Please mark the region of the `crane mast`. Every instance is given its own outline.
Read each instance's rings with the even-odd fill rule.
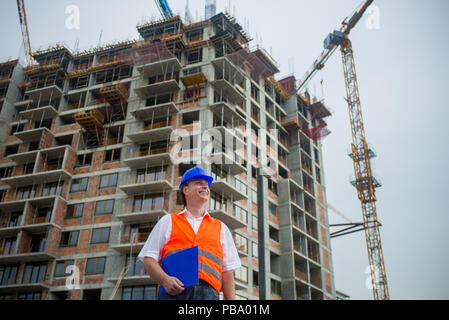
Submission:
[[[377,217],[375,189],[376,187],[376,182],[371,169],[371,164],[370,160],[373,155],[367,144],[366,139],[356,72],[352,45],[350,40],[346,39],[341,46],[344,73],[351,126],[352,136],[352,157],[354,166],[355,178],[354,184],[358,193],[358,197],[361,202],[363,218],[363,224],[368,252],[370,270],[374,299],[377,300],[390,300],[380,234],[379,230],[380,224]]]
[[[343,22],[340,30],[336,30],[325,39],[324,50],[303,78],[298,84],[297,91],[304,89],[313,76],[322,68],[338,47],[341,49],[347,98],[351,125],[352,141],[352,151],[350,155],[353,161],[355,175],[355,179],[352,183],[357,189],[358,197],[361,202],[363,218],[363,223],[354,224],[364,226],[359,231],[364,230],[366,241],[374,300],[386,300],[390,299],[379,228],[381,225],[377,219],[375,188],[381,186],[373,176],[370,159],[375,156],[374,152],[369,148],[366,139],[356,72],[353,50],[349,35],[351,31],[361,19],[363,15],[374,0],[366,0],[354,14]]]
[[[24,47],[27,65],[30,65],[32,62],[32,55],[28,25],[26,13],[25,8],[24,0],[17,0],[17,3],[19,18],[21,29]]]

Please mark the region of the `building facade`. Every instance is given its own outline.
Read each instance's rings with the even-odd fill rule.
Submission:
[[[261,47],[250,50],[248,44],[251,40],[234,18],[223,12],[205,21],[185,25],[180,17],[151,22],[137,27],[141,40],[120,43],[74,54],[62,45],[32,54],[36,64],[24,68],[16,61],[0,64],[1,83],[0,226],[0,299],[155,299],[157,286],[137,259],[137,255],[160,216],[182,210],[177,194],[182,174],[194,165],[201,165],[214,177],[208,211],[231,228],[243,267],[235,272],[237,298],[257,300],[260,294],[258,209],[257,194],[264,193],[265,295],[268,299],[335,299],[335,292],[320,139],[327,134],[324,119],[330,114],[322,101],[311,101],[310,97],[296,94],[295,79],[291,77],[277,81],[274,77],[279,71],[276,62]],[[257,187],[257,170],[264,167],[269,175],[260,191]]]

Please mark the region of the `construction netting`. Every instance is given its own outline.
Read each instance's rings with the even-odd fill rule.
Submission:
[[[141,65],[160,61],[170,59],[176,56],[169,50],[164,42],[156,42],[150,43],[146,41],[135,44],[132,48],[122,51],[119,56],[128,63],[134,65]]]
[[[330,135],[331,131],[327,128],[327,124],[323,121],[320,121],[319,125],[313,128],[303,130],[304,133],[311,139],[315,141],[321,140],[329,135]]]
[[[257,80],[261,78],[265,79],[272,76],[276,73],[270,68],[253,52],[251,52],[247,47],[225,56],[237,66],[241,68],[245,73],[253,79]]]
[[[313,120],[314,119],[323,119],[327,117],[331,116],[331,113],[325,104],[324,101],[317,101],[309,106],[308,108],[311,114]]]

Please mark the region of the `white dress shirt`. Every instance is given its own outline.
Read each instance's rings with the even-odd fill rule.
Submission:
[[[162,250],[163,248],[171,238],[172,224],[171,214],[162,217],[153,229],[144,246],[138,256],[139,261],[143,261],[146,256],[154,259],[159,262],[161,261]],[[221,230],[220,239],[223,250],[223,272],[237,269],[241,267],[240,259],[231,234],[227,226],[221,221]],[[199,228],[204,217],[210,213],[206,212],[204,216],[197,218],[193,217],[185,208],[180,214],[184,214],[196,234],[197,234]]]

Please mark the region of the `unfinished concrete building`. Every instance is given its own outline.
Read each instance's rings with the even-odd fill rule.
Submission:
[[[23,68],[16,60],[0,64],[0,139],[0,299],[155,299],[157,287],[136,258],[153,227],[161,216],[181,210],[177,191],[183,172],[197,164],[202,165],[214,178],[208,211],[232,229],[243,267],[235,272],[237,297],[241,299],[258,299],[260,293],[257,192],[264,193],[265,221],[265,296],[269,299],[336,299],[333,272],[320,139],[329,133],[324,120],[330,113],[324,103],[296,94],[294,76],[277,81],[278,65],[262,48],[249,49],[250,38],[232,16],[220,12],[208,20],[186,25],[179,16],[152,22],[136,27],[143,40],[124,42],[74,54],[62,45],[32,54],[36,64]],[[257,190],[257,167],[268,167],[270,174],[262,190]]]

